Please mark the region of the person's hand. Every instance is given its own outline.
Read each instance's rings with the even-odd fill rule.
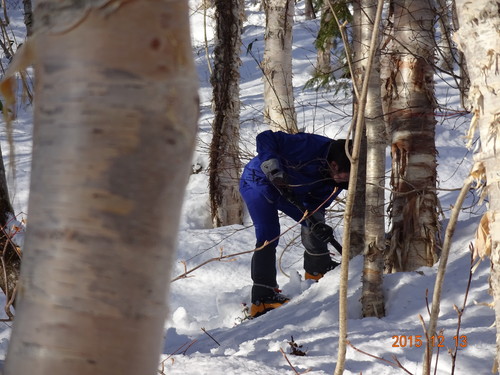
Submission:
[[[311,227],[311,231],[314,236],[319,240],[323,242],[329,242],[329,241],[333,236],[333,228],[328,225],[322,222],[320,222],[315,224]]]
[[[293,202],[294,200],[294,195],[292,190],[288,182],[288,180],[285,174],[281,175],[283,176],[277,175],[279,176],[274,176],[270,181],[276,188],[280,193],[280,194],[288,200]]]
[[[288,189],[289,187],[288,180],[286,176],[283,172],[284,171],[280,171],[273,175],[270,175],[268,178],[273,185],[280,190],[283,189]]]
[[[267,178],[271,183],[285,198],[290,199],[293,197],[293,193],[289,185],[287,176],[281,168],[277,159],[269,159],[261,164],[261,169],[265,174]]]

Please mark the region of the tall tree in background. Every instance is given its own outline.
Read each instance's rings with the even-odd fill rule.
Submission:
[[[437,4],[437,20],[439,24],[440,35],[437,49],[438,55],[438,63],[440,68],[453,75],[453,70],[456,59],[454,55],[454,49],[451,37],[453,33],[453,25],[450,8],[446,0],[435,0]]]
[[[458,53],[458,64],[460,72],[460,85],[459,85],[461,97],[461,104],[464,109],[470,111],[471,109],[471,105],[469,101],[469,94],[470,82],[466,60],[463,52],[459,48]],[[458,17],[457,10],[456,1],[452,1],[452,16],[453,30],[457,30],[460,29],[460,21]]]
[[[383,288],[385,241],[384,198],[386,148],[387,144],[387,137],[384,124],[380,83],[380,63],[379,52],[373,56],[372,68],[369,73],[369,88],[367,92],[365,115],[366,140],[367,144],[366,159],[365,209],[364,234],[364,258],[362,304],[363,316],[368,317],[381,317],[385,315]],[[374,28],[381,27],[374,24],[378,0],[357,0],[353,8],[358,11],[360,15],[353,17],[360,21],[358,34],[361,42],[353,44],[359,48],[357,55],[361,58],[359,65],[362,69],[366,69],[366,61],[368,57],[370,44]]]
[[[21,276],[21,290],[4,372],[8,375],[32,374],[47,375],[131,375],[156,373],[167,311],[166,299],[184,189],[189,174],[198,116],[197,77],[193,61],[188,18],[188,1],[151,0],[124,2],[115,7],[113,2],[65,2],[46,0],[37,2],[33,48],[36,82],[35,132],[33,138],[33,161],[29,203],[30,221],[26,239]]]
[[[213,88],[213,105],[215,116],[212,127],[213,133],[210,151],[210,163],[209,188],[212,220],[215,227],[242,223],[243,207],[238,187],[241,162],[239,156],[239,135],[240,103],[239,94],[241,33],[244,13],[244,0],[215,0],[215,8],[216,26],[214,56],[214,68],[211,80]]]
[[[24,19],[25,27],[26,25],[27,36],[31,36],[31,35],[33,31],[33,21],[32,4],[31,0],[23,0]]]
[[[478,128],[481,146],[475,157],[476,162],[483,166],[479,170],[484,170],[487,189],[489,206],[486,216],[488,224],[488,230],[491,237],[491,284],[493,292],[497,334],[496,339],[496,361],[493,372],[498,373],[500,361],[500,176],[500,134],[499,130],[500,118],[500,73],[498,69],[498,61],[500,54],[500,5],[497,1],[489,0],[479,0],[473,1],[457,0],[457,10],[460,27],[455,36],[459,47],[465,55],[470,81],[470,93],[469,97],[474,115],[471,125],[472,129]]]
[[[334,39],[339,33],[337,23],[333,16],[332,6],[328,0],[324,0],[324,1],[321,7],[321,14],[320,27],[315,44],[317,51],[316,73],[314,74],[328,75],[332,74],[333,66],[332,68],[331,58],[332,50],[334,46]]]
[[[438,260],[438,235],[438,200],[436,192],[436,170],[435,123],[434,110],[436,106],[434,91],[433,69],[435,45],[433,31],[435,14],[433,0],[416,1],[412,0],[394,0],[393,34],[390,38],[387,49],[389,67],[385,85],[387,89],[387,110],[386,114],[390,130],[392,163],[391,186],[393,190],[390,214],[392,222],[390,250],[387,259],[389,271],[402,271],[413,270],[422,266],[431,266]]]
[[[265,118],[269,123],[272,130],[276,131],[280,130],[290,133],[297,133],[298,129],[294,101],[292,75],[292,34],[293,20],[295,8],[295,0],[266,0],[265,5],[266,21],[264,58],[261,64],[264,72],[264,84]]]
[[[367,146],[366,129],[363,125],[361,139],[357,172],[358,173],[355,197],[356,205],[353,206],[351,221],[350,240],[350,250],[351,258],[364,252],[365,242],[365,203],[366,185],[364,182],[366,178]],[[353,1],[353,29],[352,33],[353,37],[352,44],[353,77],[352,78],[354,90],[353,111],[356,114],[355,119],[359,114],[359,95],[361,91],[363,80],[365,76],[371,35],[368,35],[368,43],[364,38],[364,29],[366,26],[361,1]]]
[[[337,40],[342,38],[342,29],[344,22],[351,22],[352,16],[349,3],[329,0],[320,0],[316,3],[321,7],[321,16],[320,27],[315,42],[317,54],[315,69],[313,77],[306,85],[307,88],[314,87],[325,87],[328,89],[337,89],[342,86],[337,84],[336,79],[344,75],[349,70],[344,68],[347,53],[348,55],[351,50],[350,46],[344,46],[345,53],[336,51],[337,44]],[[331,58],[336,57],[336,60]]]

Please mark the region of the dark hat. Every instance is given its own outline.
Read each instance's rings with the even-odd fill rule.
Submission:
[[[350,172],[351,165],[350,160],[346,154],[346,142],[348,142],[348,148],[350,152],[352,149],[352,144],[350,141],[346,141],[346,139],[339,139],[331,141],[327,157],[328,162],[335,161],[339,168],[339,172]]]

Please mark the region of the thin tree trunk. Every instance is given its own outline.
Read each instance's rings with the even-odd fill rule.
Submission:
[[[460,27],[456,35],[456,40],[466,59],[470,81],[470,93],[469,97],[474,115],[471,127],[479,130],[481,148],[474,159],[484,167],[489,203],[488,211],[489,223],[489,231],[491,238],[491,273],[490,280],[493,293],[497,332],[496,339],[497,346],[494,373],[498,372],[500,361],[500,177],[500,140],[499,123],[500,103],[498,95],[500,91],[500,75],[498,69],[498,57],[500,53],[499,41],[500,17],[500,5],[497,1],[489,0],[478,0],[474,2],[457,0],[457,10]]]
[[[369,46],[369,39],[365,46],[362,39],[364,26],[362,19],[362,15],[361,2],[358,0],[353,2],[354,13],[352,50],[353,52],[353,82],[358,88],[354,90],[353,113],[358,113],[358,99],[355,94],[361,92],[361,88],[364,77]],[[350,236],[350,249],[351,259],[355,256],[363,253],[365,244],[365,202],[366,184],[362,183],[357,183],[355,197],[356,204],[353,208]],[[358,181],[366,181],[366,166],[367,150],[366,129],[363,125],[363,133],[361,137],[360,149],[358,167]]]
[[[385,167],[387,140],[382,108],[379,49],[373,58],[373,66],[370,72],[365,113],[365,122],[367,138],[366,192],[364,260],[362,303],[363,317],[383,317],[385,313],[383,286],[384,258],[385,248],[384,192],[385,178]],[[377,0],[362,0],[362,45],[368,46],[375,27],[379,29],[380,25],[374,25],[377,4]],[[369,55],[365,47],[364,55]]]
[[[209,184],[212,220],[215,227],[242,223],[243,206],[238,186],[241,162],[239,155],[239,122],[240,116],[239,77],[241,36],[244,8],[244,2],[240,0],[216,0],[216,44],[214,50],[214,72],[211,80],[213,87],[213,98],[215,117],[212,127],[213,133],[210,151],[210,169]]]
[[[349,190],[346,203],[344,218],[344,225],[343,248],[339,292],[339,343],[337,359],[334,375],[342,375],[345,368],[345,364],[347,348],[347,297],[350,250],[350,222],[355,196],[354,191],[357,184],[357,172],[359,151],[361,143],[362,130],[365,119],[366,100],[369,80],[364,79],[359,99],[359,110],[356,119],[355,131],[356,130],[353,146],[351,170],[349,182]],[[370,51],[367,63],[367,72],[370,72],[372,68],[372,63],[375,53],[378,36],[378,28],[375,27],[370,44]],[[376,17],[374,22],[377,26],[380,22],[383,5],[384,0],[378,0]]]
[[[388,48],[391,55],[392,73],[385,85],[389,87],[387,116],[391,132],[391,143],[392,167],[391,184],[393,191],[390,214],[392,222],[390,251],[387,257],[389,271],[405,271],[414,270],[422,266],[431,266],[438,260],[438,203],[436,188],[437,169],[435,139],[435,123],[434,110],[436,106],[434,91],[433,67],[434,49],[433,29],[434,13],[430,4],[433,0],[418,2],[411,0],[396,0],[395,4],[394,31],[393,39]]]
[[[361,140],[359,153],[358,180],[362,183],[357,184],[355,196],[356,205],[353,208],[350,241],[351,254],[350,255],[351,259],[356,256],[363,253],[365,246],[365,223],[366,201],[366,175],[367,151],[366,122],[362,130]]]
[[[191,50],[187,1],[149,1],[114,3],[92,2],[64,2],[47,0],[37,2],[34,38],[36,85],[35,130],[33,138],[33,161],[29,204],[30,220],[27,232],[21,277],[22,287],[5,367],[5,375],[35,374],[40,375],[147,375],[156,373],[167,311],[166,299],[184,189],[189,173],[198,116],[197,78]]]
[[[266,19],[265,46],[264,57],[261,64],[264,72],[264,86],[265,116],[270,125],[271,129],[275,131],[279,130],[291,133],[297,133],[298,131],[294,100],[292,76],[292,37],[293,19],[295,6],[294,0],[269,0],[265,3]]]

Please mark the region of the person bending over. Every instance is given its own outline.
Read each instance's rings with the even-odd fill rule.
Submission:
[[[319,280],[324,274],[339,265],[331,259],[327,243],[334,241],[332,228],[325,223],[325,210],[343,189],[347,189],[350,171],[350,161],[346,153],[346,139],[333,140],[323,136],[305,133],[291,134],[268,130],[256,136],[257,154],[244,168],[240,182],[240,192],[247,207],[255,228],[257,249],[267,243],[263,248],[253,253],[251,264],[251,276],[253,280],[250,315],[256,317],[289,301],[278,289],[276,266],[276,250],[280,235],[279,210],[296,221],[303,219],[305,209],[314,215],[301,223],[301,240],[305,249],[304,256],[305,279]]]

